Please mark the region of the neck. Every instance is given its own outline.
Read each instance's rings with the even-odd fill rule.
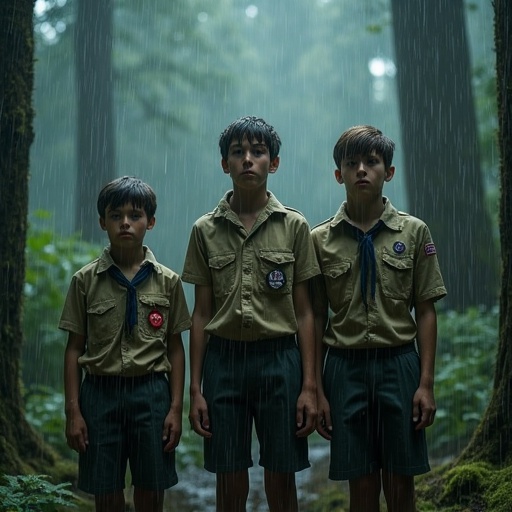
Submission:
[[[352,201],[347,197],[347,203],[346,212],[350,219],[353,225],[366,232],[376,224],[380,218],[385,208],[385,205],[382,197],[379,198],[369,203],[362,203],[358,201]]]
[[[232,196],[231,194],[229,201],[230,206],[234,213],[238,215],[249,215],[254,214],[258,215],[268,202],[268,194],[266,189],[262,189],[257,191],[253,190],[242,190],[234,188]]]
[[[110,254],[113,260],[120,269],[126,274],[135,274],[145,257],[145,251],[142,245],[132,249],[128,249],[111,246],[110,249]]]

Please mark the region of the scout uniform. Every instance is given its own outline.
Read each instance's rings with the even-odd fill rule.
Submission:
[[[135,286],[131,294],[126,284],[120,284],[120,272],[113,261],[107,246],[99,258],[88,264],[73,275],[59,324],[60,328],[86,337],[86,351],[77,361],[86,373],[80,391],[80,406],[88,427],[89,445],[86,452],[80,455],[79,488],[95,495],[124,487],[126,461],[113,467],[107,461],[121,459],[125,456],[136,459],[148,453],[152,459],[136,474],[138,463],[131,466],[133,480],[139,479],[138,485],[156,481],[162,490],[178,482],[174,466],[174,454],[164,454],[161,439],[163,423],[171,405],[167,373],[172,370],[167,355],[167,337],[169,333],[179,333],[189,328],[191,323],[179,275],[158,263],[149,248],[144,246],[145,258],[140,268],[145,272],[144,278],[138,285],[135,277],[131,283]],[[132,436],[129,448],[113,444],[112,453],[104,443],[107,431],[117,430],[114,437],[138,428],[139,415],[150,414],[155,434],[136,443]],[[150,411],[142,411],[143,404],[150,404]],[[118,409],[106,412],[115,403]],[[130,323],[128,308],[133,315]],[[134,298],[135,304],[131,304],[130,297]]]
[[[358,450],[366,453],[366,447],[361,448],[359,435],[367,436],[367,428],[371,428],[370,413],[359,404],[351,406],[350,384],[369,386],[369,394],[387,393],[388,397],[383,399],[401,408],[397,426],[390,414],[381,413],[381,420],[396,432],[381,443],[384,447],[383,460],[389,460],[388,451],[395,459],[391,471],[401,474],[418,474],[429,470],[423,431],[415,432],[411,426],[412,410],[412,397],[419,383],[419,359],[414,342],[417,332],[412,310],[417,302],[442,299],[446,293],[431,235],[425,222],[395,209],[387,198],[383,198],[385,206],[378,225],[365,235],[351,224],[346,212],[346,202],[342,204],[335,216],[312,229],[312,237],[322,274],[314,283],[313,308],[326,317],[329,308],[328,323],[322,341],[329,347],[324,370],[324,385],[333,418],[332,460],[330,474],[330,479],[350,479],[370,473],[379,468],[380,461],[358,456]],[[410,358],[410,376],[397,375],[393,355]],[[383,380],[364,381],[373,370],[375,364],[382,366],[376,371]],[[340,425],[350,417],[353,430],[341,429]],[[376,432],[370,442],[387,433]]]
[[[253,416],[262,450],[260,464],[273,471],[290,472],[308,467],[306,438],[297,439],[295,435],[296,401],[300,393],[302,371],[299,352],[295,339],[298,328],[293,305],[293,285],[311,278],[319,273],[308,224],[300,213],[283,205],[270,193],[267,204],[249,233],[229,206],[231,192],[227,192],[214,211],[203,216],[193,226],[182,276],[183,281],[213,288],[213,316],[204,329],[210,335],[204,360],[203,379],[203,393],[208,404],[213,437],[205,440],[205,468],[210,471],[237,471],[251,467],[250,440]],[[275,374],[274,379],[280,378],[285,389],[284,396],[276,380],[268,390],[263,389],[263,369],[270,371],[273,365]],[[219,396],[236,394],[247,402],[238,408],[234,407],[235,400],[220,403]]]

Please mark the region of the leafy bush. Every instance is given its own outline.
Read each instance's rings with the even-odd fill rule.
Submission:
[[[0,512],[56,512],[66,507],[66,511],[69,507],[75,507],[73,493],[67,489],[72,484],[66,483],[55,485],[47,481],[47,475],[20,475],[12,476],[3,474],[3,478],[8,484],[0,487]]]
[[[24,399],[25,403],[25,413],[27,421],[41,434],[44,440],[48,443],[62,456],[68,458],[75,458],[74,453],[68,446],[65,437],[65,425],[66,423],[64,411],[64,394],[48,387],[33,385],[25,391]]]
[[[490,310],[471,308],[464,313],[447,312],[438,314],[438,346],[436,364],[435,392],[437,411],[435,422],[427,431],[430,455],[440,458],[456,455],[466,445],[479,422],[489,401],[492,385],[498,338],[498,324],[499,312],[497,307]]]
[[[26,248],[26,266],[24,311],[23,318],[24,344],[22,358],[22,370],[24,384],[44,384],[58,389],[62,389],[63,356],[67,335],[58,329],[58,323],[67,290],[73,273],[100,254],[100,247],[82,241],[76,236],[66,237],[56,234],[51,225],[52,219],[48,212],[40,211],[34,213],[28,233]]]

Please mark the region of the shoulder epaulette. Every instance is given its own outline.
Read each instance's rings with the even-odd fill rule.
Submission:
[[[332,222],[332,221],[334,218],[334,216],[331,217],[319,223],[312,227],[312,229],[314,229],[328,223]]]

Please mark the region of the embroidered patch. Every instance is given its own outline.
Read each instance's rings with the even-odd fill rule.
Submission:
[[[436,253],[436,249],[434,243],[427,243],[428,244],[425,244],[424,248],[425,254],[428,256],[437,254]]]
[[[163,325],[164,320],[162,314],[157,310],[153,310],[149,313],[148,318],[148,320],[150,324],[153,328],[158,329]]]
[[[276,269],[269,272],[266,277],[267,285],[271,288],[277,290],[283,287],[286,283],[286,275],[280,269]]]
[[[393,249],[396,254],[401,254],[405,251],[406,247],[404,243],[400,241],[396,241],[393,245]]]

